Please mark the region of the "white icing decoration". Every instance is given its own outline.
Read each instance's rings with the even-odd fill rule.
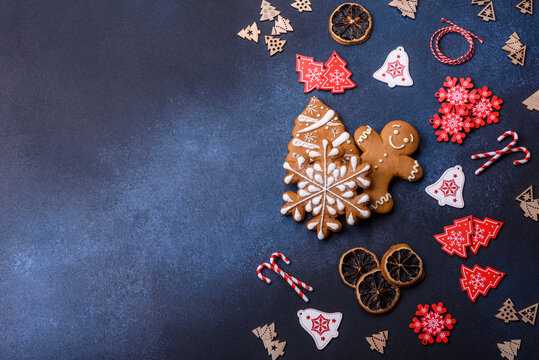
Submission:
[[[394,130],[393,132],[396,136],[397,134],[398,136],[399,132],[398,130]]]
[[[350,163],[352,167],[352,170],[355,171],[357,167],[358,161],[357,156],[356,158],[355,156],[350,159]]]
[[[293,201],[290,196],[286,193],[284,193],[282,197],[284,201],[288,202],[292,202]]]
[[[337,231],[340,228],[338,224],[336,223],[329,222],[328,221],[327,226],[333,230]]]
[[[399,146],[395,146],[392,141],[392,136],[389,137],[389,142],[392,148],[393,147],[395,149],[401,149],[405,147],[405,144],[403,144]]]
[[[314,229],[318,224],[318,222],[311,222],[307,224],[307,228],[310,230]]]
[[[420,171],[418,170],[419,164],[417,160],[415,160],[414,163],[414,165],[412,169],[411,174],[408,178],[409,181],[411,181],[415,179],[416,178],[415,175],[416,174]]]
[[[355,219],[354,221],[353,215],[351,212],[348,218],[347,219],[347,223],[350,225],[354,225],[355,223]]]
[[[292,182],[293,175],[289,175],[284,178],[284,182],[287,184],[290,184],[291,180]]]
[[[300,156],[297,160],[299,167],[301,168],[302,166],[305,162],[305,158],[302,156]]]
[[[302,219],[301,214],[298,209],[297,206],[295,211],[294,218],[294,219],[299,222]]]
[[[368,135],[370,135],[372,132],[372,128],[369,126],[367,126],[367,129],[358,137],[357,142],[360,143],[363,141],[367,139]]]
[[[310,116],[300,115],[298,117],[298,121],[302,122],[315,123],[318,121],[317,119],[309,117]]]
[[[309,157],[313,158],[318,157],[322,156],[321,155],[319,152],[312,150],[314,151],[311,151],[308,153]]]
[[[334,117],[335,113],[333,110],[328,110],[328,112],[317,122],[299,131],[300,133],[315,130],[323,126],[327,123]]]
[[[386,195],[382,197],[378,200],[374,203],[376,204],[370,206],[371,208],[371,209],[375,210],[380,206],[388,202],[391,197],[391,195],[392,194],[388,193]]]
[[[329,156],[335,156],[339,154],[339,150],[337,148],[333,148],[329,153]]]
[[[410,134],[410,142],[413,143],[414,142],[413,135],[414,134]]]
[[[336,147],[341,145],[350,138],[350,136],[348,132],[344,132],[332,142],[333,147]]]
[[[303,141],[296,138],[295,137],[292,141],[292,144],[293,146],[302,147],[309,149],[319,149],[320,147],[318,145],[306,142]]]

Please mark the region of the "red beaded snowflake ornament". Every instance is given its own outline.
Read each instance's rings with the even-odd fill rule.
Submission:
[[[425,345],[432,344],[436,340],[437,344],[442,342],[447,343],[450,332],[448,331],[453,329],[453,324],[456,324],[456,319],[451,318],[451,314],[446,314],[444,318],[442,315],[448,311],[441,302],[437,304],[432,304],[429,311],[429,305],[418,305],[416,313],[420,318],[415,317],[409,326],[416,333],[423,332],[417,336],[422,340],[422,344]]]

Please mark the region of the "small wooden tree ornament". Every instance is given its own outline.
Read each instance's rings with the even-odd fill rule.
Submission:
[[[495,13],[492,1],[491,0],[480,12],[477,16],[481,17],[483,20],[487,22],[491,20],[496,21]]]
[[[312,10],[311,5],[311,1],[309,0],[295,0],[294,3],[293,3],[289,5],[296,9],[300,12],[300,13],[304,11],[309,12],[313,11]]]
[[[472,0],[471,3],[473,5],[478,5],[482,6],[483,5],[488,1],[490,0]]]
[[[506,323],[508,323],[512,321],[518,321],[520,320],[517,315],[517,311],[515,309],[514,304],[510,298],[508,298],[495,316],[497,318],[502,320]]]
[[[282,52],[285,44],[286,44],[286,40],[283,40],[277,37],[270,36],[266,35],[265,38],[265,43],[267,44],[267,48],[270,53],[270,56],[272,56],[279,52]]]
[[[261,33],[255,21],[253,24],[246,27],[236,34],[243,39],[244,39],[258,43],[260,33]]]
[[[528,14],[533,15],[533,0],[524,0],[515,6],[517,7],[515,8],[519,9],[522,14]]]
[[[532,111],[534,110],[539,111],[539,90],[537,90],[537,91],[522,102],[527,108],[528,110]]]
[[[514,340],[506,341],[505,340],[503,344],[499,343],[497,345],[498,347],[501,352],[500,356],[509,360],[514,360],[518,353],[519,348],[520,348],[521,341],[519,338],[518,340]]]
[[[510,53],[517,51],[523,46],[521,42],[520,43],[520,38],[516,32],[512,33],[508,39],[505,44],[502,48],[502,50],[508,51]]]
[[[534,326],[537,315],[539,304],[539,303],[537,303],[524,309],[519,311],[518,313],[522,318],[521,320],[526,323],[528,323]]]
[[[379,352],[380,354],[384,354],[384,348],[386,347],[386,343],[388,338],[388,331],[382,331],[377,334],[374,334],[370,337],[366,337],[367,342],[370,344],[370,349]]]
[[[394,7],[396,7],[401,13],[403,17],[407,16],[413,19],[415,19],[415,14],[417,11],[417,5],[418,1],[416,0],[393,0],[387,5]]]
[[[525,62],[526,50],[526,45],[525,45],[518,50],[508,55],[508,56],[512,61],[513,64],[516,65],[524,66]]]
[[[280,15],[279,15],[273,26],[272,30],[271,35],[277,35],[284,34],[288,32],[292,32],[293,28],[290,24],[290,20],[285,18]]]
[[[261,6],[260,16],[261,14],[260,21],[264,21],[268,20],[273,21],[274,18],[280,14],[280,11],[278,10],[267,1],[266,0],[262,0]]]

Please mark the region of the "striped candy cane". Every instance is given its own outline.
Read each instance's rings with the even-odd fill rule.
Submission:
[[[275,262],[276,258],[281,258],[286,264],[290,264],[290,262],[287,257],[283,254],[279,252],[275,252],[277,253],[273,253],[270,257],[270,264],[274,267],[274,271],[278,272],[282,277],[286,279],[288,278],[292,280],[295,284],[302,287],[306,290],[311,291],[313,291],[313,288],[307,284],[290,275],[283,271],[282,270]]]
[[[298,286],[302,287],[309,291],[313,291],[313,288],[297,279],[291,276],[282,270],[279,266],[275,264],[275,258],[280,257],[288,264],[291,262],[281,253],[273,253],[270,259],[270,263],[263,263],[258,266],[257,270],[257,274],[258,278],[270,285],[271,280],[262,274],[262,270],[265,268],[269,269],[277,273],[283,277],[288,283],[305,302],[308,302],[309,300],[301,290]]]
[[[492,157],[488,161],[475,171],[476,176],[477,175],[484,171],[488,167],[495,161],[503,155],[505,154],[517,152],[524,152],[525,155],[524,159],[516,160],[512,161],[514,165],[519,165],[527,163],[531,157],[531,153],[527,148],[523,147],[514,147],[518,141],[518,134],[513,131],[506,131],[496,140],[501,141],[510,135],[513,137],[513,140],[506,146],[501,150],[494,151],[483,153],[475,154],[471,155],[471,159],[476,159],[488,157]]]
[[[450,21],[443,18],[442,17],[442,21],[451,24],[452,26],[445,27],[441,28],[435,32],[432,36],[430,40],[430,45],[431,51],[436,59],[441,62],[451,65],[457,65],[469,61],[473,55],[475,50],[474,42],[472,36],[478,39],[482,43],[485,41],[471,32],[458,26]],[[452,59],[446,56],[440,51],[439,46],[439,42],[441,38],[445,35],[451,32],[456,32],[460,34],[465,37],[469,44],[469,49],[467,53],[460,57],[456,59]],[[435,41],[434,46],[433,43],[434,39]]]

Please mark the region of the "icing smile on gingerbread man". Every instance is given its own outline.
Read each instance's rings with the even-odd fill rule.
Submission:
[[[415,142],[414,141],[414,138],[412,133],[410,133],[410,137],[409,138],[405,137],[403,140],[403,143],[399,146],[397,146],[393,143],[392,136],[389,136],[389,142],[391,146],[395,149],[400,149],[404,148],[406,144]],[[398,128],[400,128],[400,125],[391,125],[397,129],[392,130],[394,135],[399,135],[399,131]]]

